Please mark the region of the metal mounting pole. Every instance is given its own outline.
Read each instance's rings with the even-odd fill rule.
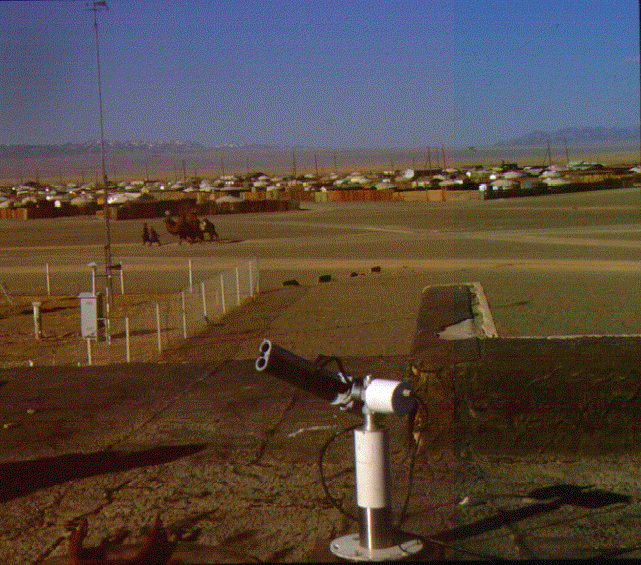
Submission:
[[[359,531],[360,545],[369,550],[383,549],[392,545],[392,537],[390,516],[391,498],[390,485],[391,481],[389,455],[389,434],[387,428],[378,426],[375,421],[375,415],[366,405],[363,410],[365,418],[365,426],[354,431],[357,497],[357,501],[360,511],[360,527]]]
[[[359,533],[345,535],[331,542],[330,551],[335,555],[344,559],[355,561],[383,561],[398,560],[415,556],[423,549],[422,541],[394,529],[391,524],[391,487],[389,433],[387,428],[376,424],[374,412],[365,406],[363,410],[365,421],[364,427],[354,430],[357,502],[360,516]]]
[[[105,200],[104,209],[106,233],[105,256],[105,272],[107,283],[109,290],[109,301],[113,295],[113,285],[111,268],[112,264],[109,203],[108,182],[106,171],[105,157],[104,134],[102,100],[98,31],[97,12],[101,9],[108,9],[105,0],[93,0],[89,9],[93,11],[94,19],[94,30],[96,50],[97,73],[99,112],[101,150],[101,162],[102,180]]]

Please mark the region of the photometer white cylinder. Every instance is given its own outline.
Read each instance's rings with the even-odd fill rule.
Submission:
[[[411,387],[404,382],[380,379],[373,379],[365,389],[363,397],[363,401],[368,408],[373,412],[378,413],[393,413],[400,416],[406,415],[413,409],[415,402],[413,396]]]
[[[390,506],[389,448],[388,432],[386,428],[378,428],[374,430],[358,429],[354,431],[356,475],[357,505],[362,508],[386,508]]]

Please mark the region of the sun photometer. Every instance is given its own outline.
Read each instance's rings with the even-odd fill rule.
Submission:
[[[361,405],[365,420],[364,427],[354,430],[354,441],[357,499],[360,512],[359,533],[340,537],[330,543],[330,549],[333,554],[345,559],[361,561],[397,560],[417,554],[424,546],[419,539],[409,538],[391,528],[391,487],[389,433],[388,428],[377,424],[375,418],[376,414],[394,414],[405,417],[414,407],[416,401],[410,386],[400,381],[380,379],[372,379],[370,375],[361,380],[332,371],[319,364],[311,362],[267,340],[262,340],[255,366],[258,371],[264,371],[307,391],[343,409]]]

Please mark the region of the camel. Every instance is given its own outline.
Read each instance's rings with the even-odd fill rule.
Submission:
[[[171,216],[169,211],[166,211],[164,220],[167,231],[171,234],[179,236],[179,244],[181,244],[183,240],[187,240],[192,244],[197,241],[203,241],[204,237],[198,225],[197,218],[195,225],[192,221],[186,220],[184,214],[178,214],[178,220],[174,220]],[[190,214],[190,219],[195,218],[195,214]]]

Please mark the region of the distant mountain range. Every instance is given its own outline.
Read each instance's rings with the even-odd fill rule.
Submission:
[[[47,144],[30,145],[26,144],[18,144],[12,145],[0,144],[0,157],[19,157],[36,156],[40,157],[78,154],[87,153],[101,153],[100,142],[91,140],[81,143]],[[196,142],[188,141],[183,142],[165,141],[154,143],[125,141],[121,142],[105,141],[105,149],[111,152],[116,151],[127,151],[184,153],[205,150],[204,146]]]
[[[495,143],[493,147],[544,146],[548,143],[558,145],[566,142],[571,145],[606,144],[638,141],[640,134],[638,127],[570,127],[552,132],[534,131],[513,139],[501,140]],[[236,150],[265,151],[290,150],[294,147],[280,147],[261,144],[228,144],[209,147],[195,141],[163,141],[152,143],[140,141],[105,141],[105,149],[111,153],[118,152],[173,153],[192,153],[209,150]],[[101,149],[98,141],[91,140],[81,143],[49,144],[0,144],[0,157],[52,157],[82,154],[99,154]]]
[[[213,146],[206,146],[200,143],[192,141],[162,141],[153,143],[141,141],[134,142],[130,141],[105,141],[105,150],[110,153],[126,152],[165,153],[192,153],[210,150],[232,150],[239,149],[259,151],[266,151],[278,149],[274,146],[255,144],[242,145],[238,144],[228,144]],[[91,140],[81,143],[47,144],[0,144],[0,157],[51,157],[82,154],[98,154],[102,151],[98,141]]]
[[[558,145],[566,142],[571,145],[584,144],[592,144],[628,142],[638,141],[640,134],[639,127],[569,127],[552,132],[534,131],[519,137],[507,140],[502,140],[494,144],[494,147],[527,146],[542,146],[548,143]]]

